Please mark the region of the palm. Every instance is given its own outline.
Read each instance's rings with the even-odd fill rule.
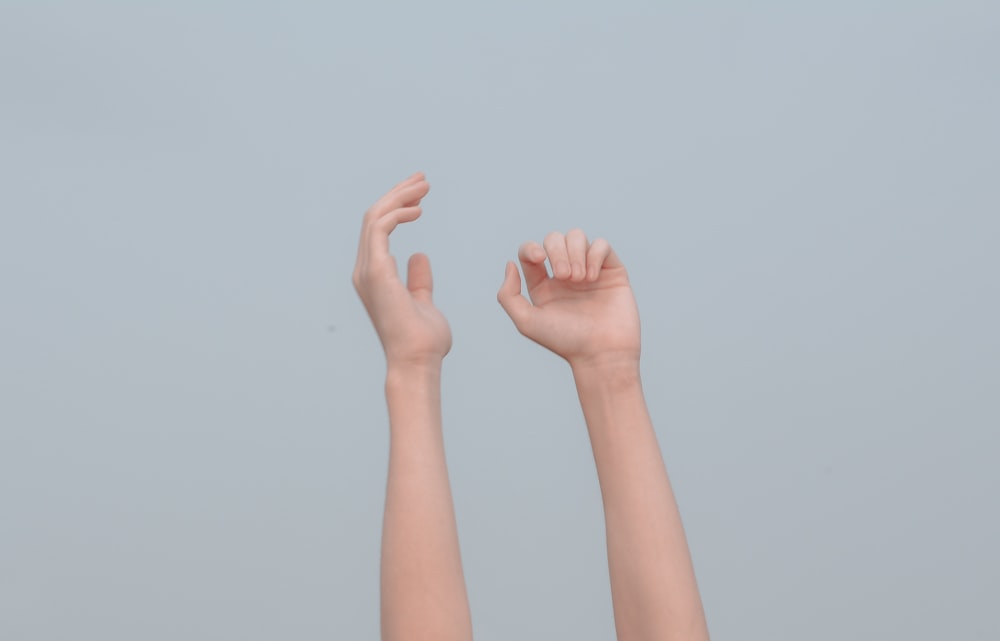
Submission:
[[[528,293],[538,313],[529,337],[570,361],[607,353],[639,353],[639,322],[637,308],[624,268],[604,269],[598,282],[576,282],[546,278]]]
[[[395,260],[390,260],[392,267],[384,277],[384,282],[369,296],[363,295],[362,299],[368,310],[388,358],[406,361],[436,356],[441,357],[449,352],[452,342],[450,327],[445,317],[434,305],[429,296],[413,292],[398,278],[395,267]],[[415,265],[411,260],[410,271],[424,269],[424,265]]]
[[[429,301],[420,300],[411,296],[413,316],[416,321],[410,329],[413,335],[411,339],[411,348],[418,352],[426,355],[439,354],[447,354],[450,350],[452,342],[452,337],[449,323],[442,313]]]

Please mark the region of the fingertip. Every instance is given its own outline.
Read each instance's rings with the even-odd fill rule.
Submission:
[[[497,294],[497,301],[506,308],[506,301],[513,292],[511,291],[513,279],[512,280],[513,272],[512,274],[513,262],[507,261],[505,265],[504,277]]]
[[[519,248],[518,253],[519,259],[525,262],[534,264],[543,263],[546,258],[546,252],[541,246],[533,242],[526,242]]]
[[[412,174],[394,186],[386,195],[387,196],[418,183],[422,180],[424,180],[424,173],[419,171]]]
[[[520,275],[516,263],[508,260],[505,269],[505,276],[507,280],[516,284],[519,289],[520,283]]]

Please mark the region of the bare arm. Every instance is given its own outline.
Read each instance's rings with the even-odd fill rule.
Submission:
[[[708,640],[708,632],[683,527],[643,395],[639,369],[640,337],[638,312],[624,266],[604,240],[589,243],[582,231],[573,229],[568,235],[548,234],[543,245],[525,243],[519,253],[531,303],[521,295],[521,282],[516,266],[510,262],[498,298],[521,333],[565,358],[572,368],[588,428],[601,488],[605,515],[609,565],[616,629],[619,641]],[[546,257],[553,269],[551,278],[545,268]]]
[[[422,174],[415,174],[385,195],[365,215],[353,281],[383,344],[387,360],[386,394],[390,426],[390,455],[382,543],[381,576],[381,628],[383,641],[467,641],[472,639],[471,621],[462,568],[457,531],[442,436],[440,389],[442,360],[451,348],[451,335],[447,321],[433,305],[430,264],[426,256],[418,253],[410,258],[406,286],[399,280],[395,261],[389,253],[389,235],[399,223],[414,221],[422,213],[419,204],[430,188]]]
[[[616,369],[575,369],[574,374],[589,433],[601,487],[605,516],[610,575],[617,632],[621,641],[663,639],[691,640],[708,638],[707,628],[681,520],[643,396],[638,367]]]

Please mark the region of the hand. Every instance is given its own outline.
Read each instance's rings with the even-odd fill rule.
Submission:
[[[409,258],[406,286],[400,280],[395,259],[389,254],[389,236],[398,224],[416,220],[422,213],[420,202],[430,189],[423,174],[418,172],[396,186],[374,204],[364,216],[357,260],[353,275],[353,283],[375,327],[390,365],[399,364],[438,365],[451,348],[452,339],[448,322],[432,302],[432,276],[429,260],[426,255],[418,253]]]
[[[640,327],[637,307],[624,266],[608,243],[602,239],[589,243],[583,231],[575,229],[564,235],[554,232],[545,237],[544,247],[531,241],[521,246],[519,256],[531,302],[521,296],[521,280],[516,264],[507,262],[504,281],[498,294],[498,300],[522,334],[566,359],[574,368],[617,364],[638,365],[640,350]],[[544,265],[547,257],[552,270],[551,278]]]

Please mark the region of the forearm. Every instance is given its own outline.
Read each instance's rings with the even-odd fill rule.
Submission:
[[[456,523],[446,464],[442,432],[440,394],[440,363],[432,367],[390,367],[387,374],[386,391],[391,431],[389,466],[382,544],[381,585],[382,637],[384,641],[467,640],[472,638],[470,615],[462,569]]]
[[[590,437],[601,488],[605,515],[609,566],[616,627],[619,641],[667,640],[708,640],[708,632],[682,523],[644,399],[637,363],[633,365],[588,369],[574,368],[574,374]]]

